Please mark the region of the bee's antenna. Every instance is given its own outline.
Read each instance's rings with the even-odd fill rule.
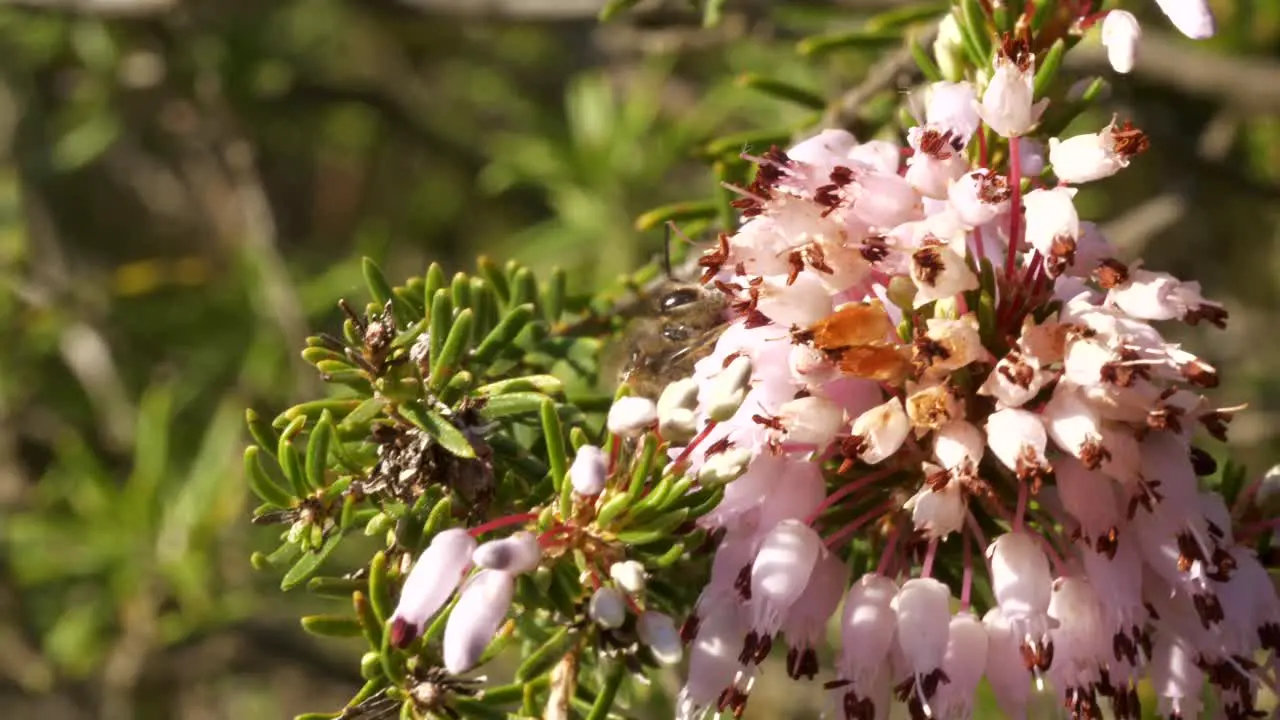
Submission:
[[[663,253],[662,257],[663,267],[666,277],[670,280],[675,280],[671,258],[671,246],[672,234],[675,229],[673,222],[668,221],[664,238]]]

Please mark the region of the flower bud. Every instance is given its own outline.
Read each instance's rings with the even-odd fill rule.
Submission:
[[[464,529],[456,528],[442,531],[433,538],[431,543],[418,559],[406,579],[396,608],[391,619],[391,641],[394,646],[404,648],[421,633],[426,624],[447,602],[459,584],[472,558],[476,545],[474,538]]]
[[[1138,43],[1142,34],[1140,25],[1134,15],[1124,10],[1110,10],[1103,20],[1101,27],[1101,42],[1106,49],[1109,62],[1115,71],[1122,74],[1128,73],[1133,69]]]
[[[541,549],[534,534],[525,531],[520,531],[508,537],[487,542],[476,548],[472,555],[472,562],[478,567],[509,572],[513,575],[531,571],[536,568],[541,558]]]
[[[596,589],[589,601],[587,612],[589,617],[598,625],[606,629],[616,629],[624,623],[626,618],[626,605],[624,597],[620,591],[613,587],[605,586]]]
[[[708,456],[699,468],[697,474],[698,483],[706,487],[713,487],[729,483],[741,477],[747,470],[754,456],[751,450],[744,448],[730,448],[730,449]]]
[[[445,668],[452,674],[461,674],[475,667],[505,618],[511,603],[514,591],[514,578],[510,573],[494,570],[482,570],[471,579],[463,589],[460,597],[447,622],[443,642],[443,653]]]
[[[706,412],[711,421],[720,422],[727,421],[735,415],[745,399],[748,391],[752,372],[752,361],[747,355],[738,355],[718,374],[712,379],[706,401]]]
[[[605,489],[607,482],[607,459],[604,453],[600,448],[588,444],[579,448],[568,471],[570,481],[575,492],[582,496],[591,497],[598,495]]]
[[[1189,38],[1196,39],[1206,39],[1215,35],[1216,27],[1214,18],[1208,4],[1207,0],[1157,0],[1157,4],[1178,30]]]
[[[956,17],[952,14],[946,14],[939,25],[938,34],[933,45],[933,50],[943,77],[949,80],[959,80],[963,75],[965,66],[964,43],[964,37]]]
[[[689,442],[697,433],[697,420],[695,412],[698,398],[698,384],[691,378],[686,378],[670,384],[662,392],[657,402],[658,425],[661,436],[674,445],[680,445]]]
[[[610,433],[624,437],[634,437],[640,435],[653,426],[657,419],[657,411],[656,404],[650,399],[634,396],[628,396],[617,399],[610,409],[607,418],[607,427]]]
[[[612,564],[609,569],[609,575],[626,593],[636,595],[643,592],[646,584],[646,576],[644,566],[633,559]]]
[[[683,645],[671,616],[655,611],[642,612],[637,621],[637,632],[641,643],[649,647],[660,663],[667,665],[676,665],[683,655]]]

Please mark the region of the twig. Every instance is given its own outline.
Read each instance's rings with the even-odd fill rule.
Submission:
[[[829,109],[823,119],[824,127],[850,128],[857,120],[863,105],[877,94],[892,88],[904,89],[919,81],[921,75],[909,47],[905,46],[888,55],[870,69],[862,82],[842,95]],[[915,41],[925,46],[932,44],[938,33],[938,25],[934,22],[922,32],[913,36]]]

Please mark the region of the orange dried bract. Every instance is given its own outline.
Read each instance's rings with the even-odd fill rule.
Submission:
[[[830,316],[814,325],[812,329],[815,347],[824,350],[835,350],[851,347],[875,344],[885,344],[895,333],[893,325],[887,313],[879,302],[870,303],[853,303],[842,305]]]
[[[841,372],[849,376],[895,384],[902,382],[910,373],[912,368],[910,356],[902,347],[886,343],[875,345],[865,345],[845,348],[839,351],[836,363]]]

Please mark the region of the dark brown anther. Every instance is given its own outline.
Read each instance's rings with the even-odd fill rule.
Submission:
[[[1225,329],[1230,315],[1225,309],[1219,306],[1206,303],[1188,310],[1181,319],[1188,324],[1194,326],[1205,320],[1219,329]]]
[[[750,600],[752,595],[751,588],[751,565],[746,565],[741,569],[736,578],[734,584],[734,588],[742,600],[746,601]]]
[[[871,263],[876,263],[885,259],[889,253],[889,249],[886,236],[881,235],[877,235],[868,237],[864,239],[860,251],[864,259]]]
[[[1119,260],[1112,258],[1106,258],[1099,263],[1093,274],[1094,278],[1103,289],[1113,289],[1123,285],[1129,281],[1130,273],[1128,266]]]
[[[679,631],[680,638],[683,644],[687,645],[692,642],[696,638],[701,625],[701,621],[695,613],[691,613],[682,624]]]
[[[935,284],[938,276],[946,269],[937,246],[927,246],[913,252],[913,259],[919,270],[919,280],[928,285]]]
[[[1222,442],[1226,442],[1228,426],[1232,418],[1231,414],[1219,411],[1214,411],[1203,414],[1199,418],[1201,423],[1210,435]]]
[[[1149,147],[1149,140],[1143,131],[1133,126],[1132,121],[1126,121],[1120,125],[1111,129],[1114,150],[1117,154],[1125,158],[1129,158],[1146,151]]]
[[[1217,462],[1210,454],[1203,450],[1194,446],[1190,448],[1190,457],[1193,468],[1197,476],[1202,477],[1212,476],[1217,470]]]

